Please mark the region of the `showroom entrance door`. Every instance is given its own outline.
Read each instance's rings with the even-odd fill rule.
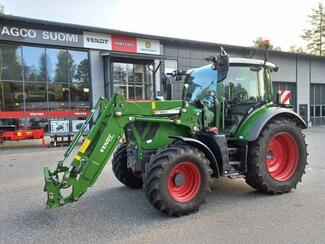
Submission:
[[[148,100],[153,99],[153,78],[152,71],[149,69],[148,64],[139,63],[117,62],[112,62],[111,64],[113,89],[114,93],[117,89],[122,89],[126,98],[130,100]]]

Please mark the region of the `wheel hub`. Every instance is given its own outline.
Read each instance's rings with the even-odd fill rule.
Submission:
[[[200,171],[194,163],[190,162],[180,162],[172,169],[169,175],[168,185],[168,189],[170,194],[172,198],[179,202],[186,202],[190,201],[194,199],[198,193],[201,185],[201,178]]]
[[[286,132],[280,132],[273,137],[270,141],[267,148],[266,157],[266,167],[269,173],[272,178],[278,181],[285,181],[293,176],[298,165],[299,157],[299,153],[298,144],[295,138],[290,134]]]

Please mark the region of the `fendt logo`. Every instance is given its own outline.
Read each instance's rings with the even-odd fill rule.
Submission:
[[[114,137],[114,135],[109,134],[106,139],[101,148],[100,151],[101,152],[103,153],[107,147],[110,142],[111,142]]]

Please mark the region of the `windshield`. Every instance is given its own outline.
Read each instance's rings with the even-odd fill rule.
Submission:
[[[207,65],[200,68],[196,69],[191,73],[186,76],[185,80],[185,84],[188,84],[188,88],[187,88],[185,96],[186,100],[192,103],[199,101],[204,104],[210,107],[212,106],[213,99],[216,95],[217,87],[217,79],[218,75],[217,71],[212,69],[211,65]]]
[[[247,103],[263,101],[265,96],[265,90],[264,85],[265,87],[263,76],[264,72],[262,67],[252,66],[232,66],[229,70],[227,78],[223,82],[223,86],[224,86],[223,90],[226,101],[231,101],[236,102]]]

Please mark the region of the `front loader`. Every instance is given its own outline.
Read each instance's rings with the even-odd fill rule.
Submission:
[[[273,96],[271,73],[278,69],[268,61],[236,58],[230,59],[223,50],[220,55],[212,58],[212,64],[185,72],[175,71],[173,76],[184,81],[183,100],[167,101],[127,101],[119,91],[109,101],[104,98],[100,99],[53,172],[44,167],[45,187],[48,196],[47,207],[52,208],[76,201],[93,185],[113,153],[112,164],[113,172],[119,181],[130,188],[144,188],[147,198],[155,208],[171,216],[179,216],[197,211],[210,191],[209,183],[211,179],[226,176],[233,178],[243,177],[249,185],[261,192],[274,194],[288,192],[300,181],[305,169],[307,154],[305,140],[301,130],[307,128],[306,124],[294,111],[278,102]],[[91,119],[95,121],[93,127],[69,166],[65,163]],[[66,195],[66,189],[71,190]]]

